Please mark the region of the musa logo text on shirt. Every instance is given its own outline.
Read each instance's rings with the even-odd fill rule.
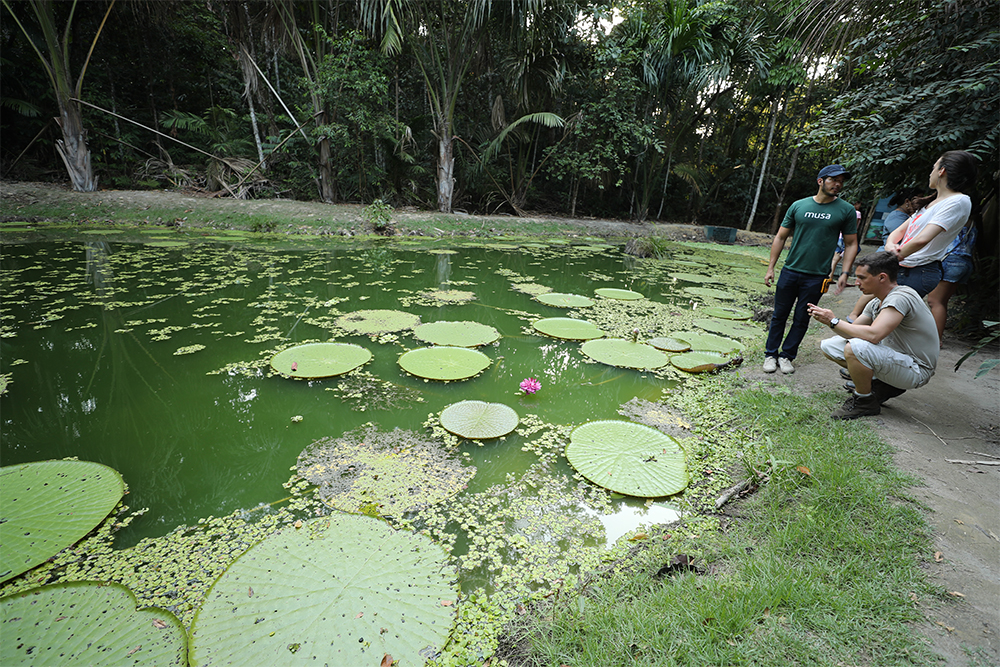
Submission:
[[[824,219],[828,220],[832,218],[832,214],[828,213],[807,212],[803,213],[805,218],[813,218]]]

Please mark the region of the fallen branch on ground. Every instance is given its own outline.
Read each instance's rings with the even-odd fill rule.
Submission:
[[[945,459],[946,462],[956,464],[978,465],[995,466],[1000,466],[1000,461],[983,461],[967,460]]]

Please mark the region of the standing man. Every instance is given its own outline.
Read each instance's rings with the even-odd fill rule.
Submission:
[[[863,294],[874,296],[856,321],[849,323],[834,316],[832,311],[808,304],[809,315],[828,326],[838,335],[820,342],[821,350],[825,356],[847,369],[854,385],[851,395],[840,409],[830,415],[835,419],[852,419],[863,416],[880,414],[881,404],[911,388],[919,387],[927,383],[935,370],[939,355],[937,326],[929,308],[913,288],[897,284],[898,258],[890,252],[875,252],[858,259],[856,282]]]
[[[822,283],[829,273],[830,261],[842,233],[845,243],[843,269],[834,292],[839,295],[846,286],[848,277],[858,250],[856,213],[853,205],[838,198],[844,182],[850,175],[843,166],[837,164],[824,167],[817,176],[818,191],[816,195],[796,201],[789,208],[771,246],[769,266],[763,280],[769,288],[773,280],[775,266],[788,237],[792,237],[791,248],[777,283],[774,300],[774,308],[765,349],[764,373],[773,373],[780,366],[782,373],[794,373],[793,361],[810,322],[806,304],[817,303],[822,293]],[[793,322],[786,338],[784,334],[786,321],[794,307]]]

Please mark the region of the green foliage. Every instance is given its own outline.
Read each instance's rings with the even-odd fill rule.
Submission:
[[[853,181],[864,180],[887,191],[925,182],[927,170],[941,152],[954,149],[966,149],[988,162],[980,170],[982,182],[988,182],[997,170],[1000,127],[995,110],[1000,106],[1000,66],[996,57],[1000,48],[1000,5],[989,0],[976,0],[958,5],[946,0],[936,0],[928,10],[893,13],[883,26],[849,45],[853,57],[842,66],[852,68],[850,89],[835,99],[808,136],[809,144],[833,151],[853,172]]]
[[[956,372],[967,359],[976,354],[983,348],[997,341],[1000,337],[1000,322],[994,321],[984,321],[983,326],[988,329],[995,328],[996,330],[983,337],[977,344],[973,346],[972,350],[959,359],[954,368]],[[994,358],[983,361],[974,377],[978,378],[990,371],[993,368],[1000,364],[1000,359]]]
[[[395,224],[393,218],[393,207],[380,199],[377,199],[363,209],[362,216],[367,225],[369,225],[375,233],[386,236],[390,236],[395,234]]]

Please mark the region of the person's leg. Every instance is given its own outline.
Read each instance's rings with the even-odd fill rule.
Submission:
[[[845,346],[844,351],[847,368],[855,385],[855,393],[863,395],[871,394],[873,374],[873,369],[868,367],[854,354],[850,341]]]
[[[765,357],[777,357],[784,334],[786,322],[795,302],[797,291],[796,285],[798,273],[784,268],[779,275],[775,290],[774,305],[765,348]]]
[[[797,300],[794,308],[792,324],[782,346],[780,356],[793,361],[797,355],[798,348],[806,333],[811,320],[808,311],[808,303],[818,304],[822,295],[821,289],[823,277],[801,274],[800,275],[797,285]]]
[[[937,326],[939,336],[939,340],[943,340],[943,334],[947,317],[947,304],[951,297],[957,292],[958,284],[943,280],[927,295],[927,301]]]

